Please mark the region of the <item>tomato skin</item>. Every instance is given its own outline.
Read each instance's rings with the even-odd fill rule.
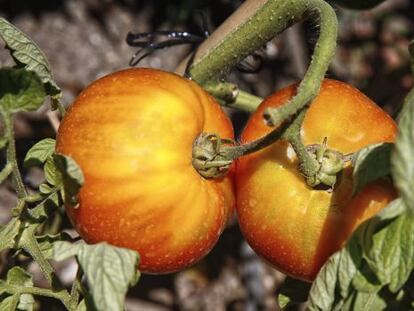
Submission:
[[[149,273],[168,273],[182,269],[198,260],[212,248],[223,229],[235,203],[232,174],[218,180],[207,180],[201,177],[192,166],[192,143],[201,132],[214,132],[226,138],[233,138],[232,125],[214,99],[193,82],[174,74],[152,69],[141,69],[119,71],[95,81],[80,94],[68,111],[58,131],[56,151],[74,158],[84,172],[85,182],[79,194],[80,208],[67,207],[67,213],[80,235],[89,243],[105,241],[114,245],[137,250],[141,255],[140,270]]]
[[[308,187],[297,169],[298,163],[294,151],[286,141],[281,140],[263,150],[238,159],[236,176],[237,210],[239,222],[243,235],[254,250],[267,261],[278,269],[293,277],[308,281],[312,281],[326,260],[344,244],[358,224],[372,216],[396,197],[396,192],[387,181],[380,180],[368,185],[352,199],[352,168],[348,165],[344,170],[340,179],[332,193]],[[321,144],[325,136],[329,148],[337,150],[345,154],[356,151],[369,144],[394,141],[397,133],[397,126],[389,116],[358,90],[342,82],[325,79],[322,85],[321,91],[308,110],[301,131],[304,144]],[[241,136],[242,143],[247,143],[265,135],[273,129],[265,125],[262,116],[265,108],[282,105],[295,94],[296,86],[292,85],[268,97],[251,117]]]

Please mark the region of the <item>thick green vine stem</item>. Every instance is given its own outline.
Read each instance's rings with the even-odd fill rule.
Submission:
[[[285,130],[289,129],[286,134],[297,154],[300,165],[300,170],[309,185],[314,187],[322,183],[332,187],[336,180],[336,175],[331,177],[330,168],[322,169],[321,166],[326,167],[324,163],[334,161],[333,153],[325,151],[321,157],[308,152],[300,140],[299,127],[294,124],[290,126],[285,124],[293,118],[301,124],[302,113],[299,119],[293,117],[301,110],[305,113],[304,108],[309,105],[319,92],[322,81],[335,52],[338,24],[334,9],[323,0],[248,0],[208,39],[199,48],[190,71],[190,76],[223,102],[236,103],[241,93],[232,84],[219,82],[236,64],[286,28],[305,18],[311,18],[320,25],[320,33],[310,65],[304,78],[298,86],[297,93],[289,102],[279,108],[267,108],[264,113],[264,118],[269,125],[277,127],[270,134],[250,144],[239,146],[232,146],[220,143],[220,138],[215,135],[206,134],[198,139],[193,146],[193,166],[207,178],[221,176],[229,167],[228,161],[232,161],[238,157],[261,149],[283,136]],[[248,110],[254,110],[259,102],[252,99]],[[225,168],[221,167],[225,162]],[[218,146],[222,147],[214,150]]]
[[[272,126],[276,126],[283,122],[295,114],[301,109],[310,103],[318,95],[325,74],[334,56],[336,48],[337,31],[338,27],[336,15],[331,7],[325,3],[317,6],[315,2],[315,7],[308,8],[309,12],[317,11],[320,18],[320,35],[314,51],[310,65],[303,79],[297,89],[297,93],[289,102],[282,106],[277,108],[269,108],[265,110],[264,117],[268,125]]]
[[[265,44],[271,39],[291,25],[309,17],[320,26],[320,34],[309,69],[298,89],[298,94],[281,110],[269,110],[264,114],[270,125],[277,125],[298,111],[306,105],[317,95],[323,78],[335,51],[338,25],[336,16],[332,7],[323,0],[248,0],[205,41],[198,49],[190,70],[191,77],[201,85],[207,86],[213,83],[219,84],[225,75],[244,58]],[[228,105],[239,108],[237,95]],[[258,102],[253,101],[248,109],[253,111]],[[185,60],[176,72],[182,72],[186,62]]]

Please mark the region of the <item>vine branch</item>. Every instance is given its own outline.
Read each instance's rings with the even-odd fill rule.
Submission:
[[[306,177],[308,184],[317,185],[318,172],[321,165],[308,151],[301,141],[300,134],[300,129],[307,107],[319,92],[323,79],[335,52],[338,28],[338,22],[333,8],[323,0],[294,0],[290,1],[278,0],[249,0],[244,3],[213,35],[200,46],[189,71],[192,78],[205,87],[209,91],[223,101],[236,102],[241,93],[233,84],[218,82],[239,62],[286,28],[306,18],[311,18],[320,25],[320,33],[309,68],[297,89],[297,94],[281,107],[266,109],[263,116],[268,125],[276,127],[273,131],[256,141],[244,145],[232,146],[213,134],[206,134],[198,138],[193,145],[193,165],[203,177],[210,178],[220,176],[229,168],[231,161],[238,157],[264,148],[283,136],[291,143],[299,159],[301,173]],[[251,103],[244,101],[248,110],[254,110],[259,102],[259,98],[250,98]]]
[[[290,1],[280,0],[248,0],[213,33],[197,50],[193,63],[189,71],[192,78],[200,84],[204,86],[214,83],[219,83],[241,60],[261,47],[278,34],[290,26],[306,18],[310,18],[320,25],[320,33],[309,68],[304,78],[299,86],[297,95],[280,110],[272,110],[266,111],[265,116],[270,125],[276,126],[283,122],[309,103],[318,93],[324,76],[335,53],[338,24],[334,10],[329,4],[322,0],[294,0]],[[244,110],[254,110],[260,101],[252,100],[250,107]],[[184,60],[176,71],[182,73],[188,60]],[[230,106],[238,108],[238,98],[236,97]]]
[[[27,192],[24,185],[19,169],[17,161],[16,154],[15,138],[13,124],[13,117],[10,113],[2,111],[1,114],[3,118],[4,124],[4,134],[8,141],[7,150],[7,164],[11,165],[13,180],[15,184],[16,188],[17,195],[19,199],[23,199],[27,196]]]

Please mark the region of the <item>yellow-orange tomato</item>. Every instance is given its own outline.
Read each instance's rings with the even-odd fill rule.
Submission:
[[[286,141],[280,140],[274,144],[260,151],[239,159],[236,174],[237,211],[242,232],[253,249],[266,260],[280,270],[296,278],[312,281],[326,260],[344,244],[358,224],[372,216],[395,198],[396,194],[389,182],[382,180],[370,184],[357,195],[352,198],[352,168],[349,164],[344,170],[333,192],[311,189],[298,171],[298,162],[294,151]],[[356,89],[344,83],[333,80],[324,80],[320,93],[308,110],[301,131],[304,144],[320,144],[326,136],[328,147],[344,154],[352,153],[367,145],[382,142],[393,142],[396,136],[397,128],[393,120],[367,97]],[[273,129],[265,125],[262,115],[265,109],[282,105],[295,94],[296,86],[290,86],[265,99],[251,118],[242,134],[242,142],[249,142],[265,135]]]
[[[137,250],[141,257],[140,270],[149,273],[166,273],[179,270],[197,261],[213,247],[224,227],[234,204],[233,184],[229,176],[214,181],[202,178],[192,166],[192,143],[201,132],[214,132],[225,138],[233,138],[233,130],[230,122],[214,99],[193,82],[174,74],[152,69],[128,69],[111,74],[94,82],[81,93],[68,111],[59,129],[56,151],[74,158],[83,171],[85,182],[79,194],[80,207],[67,209],[67,213],[81,236],[89,243],[105,241],[114,245]]]

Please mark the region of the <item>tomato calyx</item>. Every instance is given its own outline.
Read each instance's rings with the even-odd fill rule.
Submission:
[[[226,148],[235,144],[233,140],[220,138],[220,136],[214,133],[201,133],[195,140],[193,144],[192,161],[193,166],[201,176],[207,179],[217,178],[225,175],[233,162],[234,158],[226,152]]]
[[[351,154],[344,155],[337,150],[329,149],[327,146],[327,138],[325,138],[322,144],[318,144],[310,145],[306,146],[306,149],[309,153],[313,159],[315,159],[319,166],[317,171],[315,175],[309,176],[305,176],[307,184],[313,188],[323,186],[329,187],[329,189],[333,189],[337,181],[338,176],[345,166],[345,163],[351,159]]]

